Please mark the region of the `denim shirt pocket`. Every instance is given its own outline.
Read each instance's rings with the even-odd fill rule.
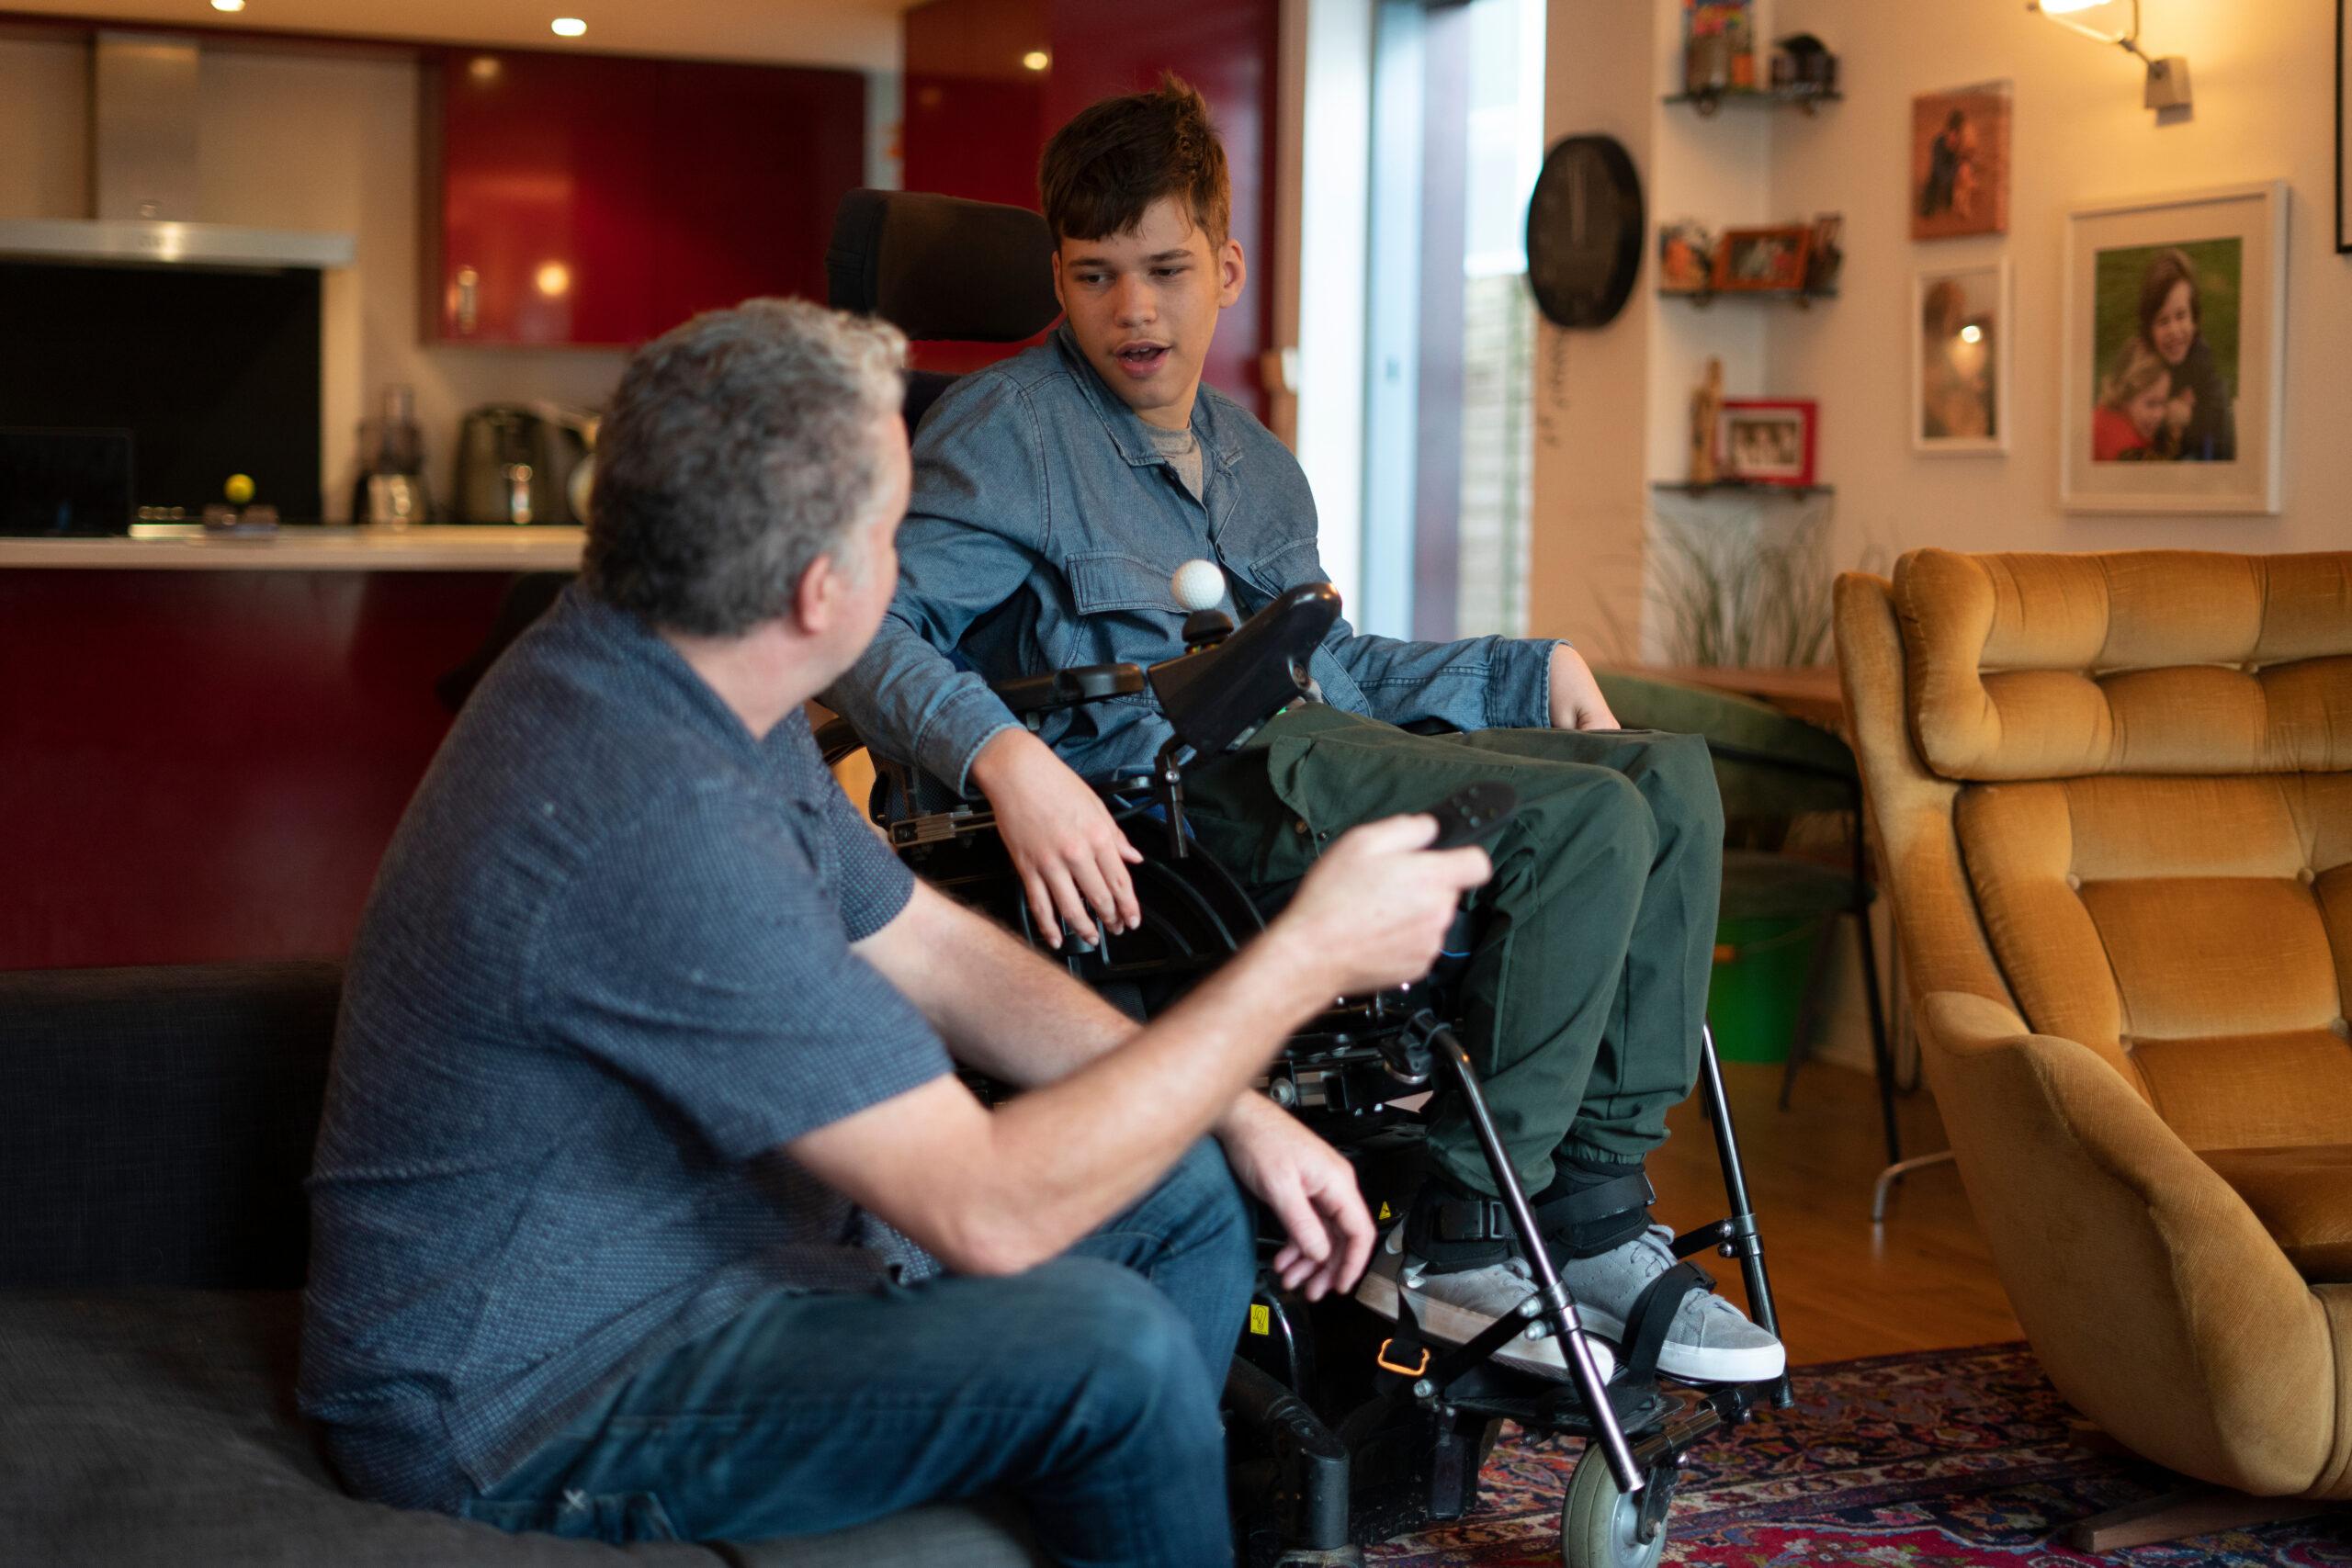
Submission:
[[[1064,563],[1074,607],[1081,621],[1080,637],[1089,661],[1126,660],[1148,665],[1180,653],[1182,618],[1171,583],[1172,573],[1139,557],[1115,550],[1071,554]]]
[[[1270,600],[1298,581],[1308,581],[1305,568],[1316,559],[1316,541],[1308,537],[1280,544],[1261,556],[1248,559],[1238,558],[1238,551],[1228,551],[1227,558],[1235,570],[1256,585]]]

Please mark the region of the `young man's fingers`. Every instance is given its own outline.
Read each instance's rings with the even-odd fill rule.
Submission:
[[[1073,858],[1069,867],[1076,888],[1092,916],[1099,916],[1102,921],[1116,929],[1118,925],[1117,903],[1098,863],[1086,858]]]
[[[1121,931],[1133,931],[1140,925],[1140,908],[1126,863],[1120,855],[1106,855],[1098,864],[1116,908],[1106,911]]]
[[[1058,950],[1060,943],[1059,922],[1056,916],[1050,892],[1041,873],[1031,869],[1021,874],[1031,913],[1038,931],[1044,938],[1049,947]]]
[[[1098,940],[1098,933],[1067,867],[1056,862],[1044,869],[1046,884],[1053,896],[1054,903],[1065,923],[1091,944]]]

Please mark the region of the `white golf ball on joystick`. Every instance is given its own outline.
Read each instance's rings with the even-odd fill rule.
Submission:
[[[1202,558],[1185,561],[1173,574],[1172,586],[1178,603],[1189,614],[1219,608],[1226,595],[1227,584],[1222,570],[1215,562]]]

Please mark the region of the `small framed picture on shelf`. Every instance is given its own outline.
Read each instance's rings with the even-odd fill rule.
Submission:
[[[1725,230],[1714,254],[1713,287],[1722,291],[1797,291],[1804,288],[1814,231],[1806,225]]]
[[[2001,258],[1968,265],[1921,270],[1916,276],[1912,440],[1914,450],[1932,454],[2002,453],[2007,449],[2007,377],[2011,289],[2009,261]]]
[[[1814,485],[1817,405],[1815,400],[1724,400],[1718,421],[1717,466],[1723,481],[1804,488]]]
[[[1659,240],[1659,291],[1668,293],[1685,294],[1703,293],[1711,289],[1715,242],[1712,232],[1695,220],[1685,220],[1661,226]]]

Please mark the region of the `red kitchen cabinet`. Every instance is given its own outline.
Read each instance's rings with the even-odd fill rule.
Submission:
[[[823,295],[823,254],[839,196],[864,180],[865,81],[851,72],[497,51],[451,51],[426,66],[424,107],[427,266],[436,284],[424,299],[426,337],[442,342],[508,344],[635,344],[698,311],[759,294]]]

